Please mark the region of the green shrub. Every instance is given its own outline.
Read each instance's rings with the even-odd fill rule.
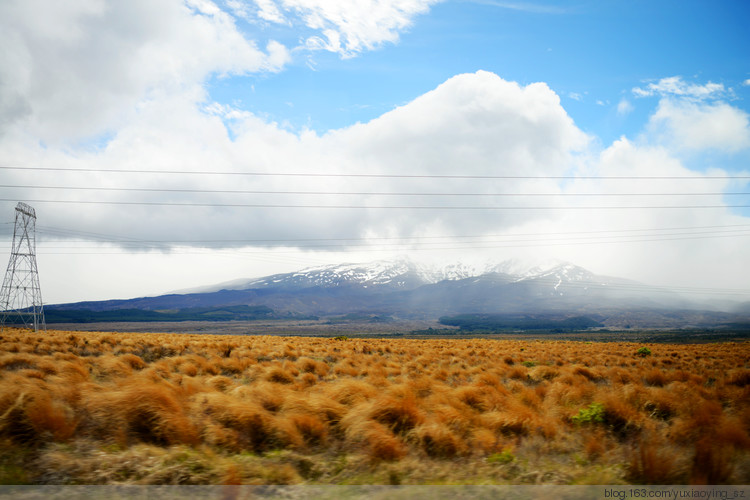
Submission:
[[[504,450],[501,452],[493,454],[486,458],[488,463],[493,463],[506,464],[514,461],[515,457],[510,450]]]
[[[605,413],[604,406],[600,403],[596,403],[589,404],[588,408],[580,409],[578,415],[572,416],[572,421],[578,424],[591,423],[604,423]]]
[[[646,357],[651,355],[652,354],[651,350],[647,347],[646,348],[645,346],[640,348],[636,351],[636,355],[642,357]]]

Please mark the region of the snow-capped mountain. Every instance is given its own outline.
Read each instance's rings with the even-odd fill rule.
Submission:
[[[237,290],[282,288],[334,287],[358,285],[365,287],[386,285],[397,288],[410,289],[436,281],[435,273],[426,267],[415,263],[405,258],[400,258],[393,260],[382,260],[369,263],[328,265],[312,267],[289,273],[284,273],[252,279],[235,280],[201,288],[180,292],[212,292],[222,290]]]
[[[117,318],[133,317],[133,311],[150,311],[148,318],[173,315],[176,322],[178,318],[239,319],[249,317],[280,318],[346,315],[430,319],[459,314],[497,314],[524,315],[553,314],[559,316],[592,315],[612,324],[635,324],[638,318],[647,318],[650,326],[670,326],[716,322],[715,316],[695,313],[690,317],[684,310],[699,308],[670,291],[622,279],[597,275],[581,267],[562,261],[534,262],[506,261],[477,264],[454,263],[446,266],[435,266],[400,258],[367,263],[320,266],[259,278],[238,280],[184,293],[132,299],[55,305],[44,307],[65,318],[68,310],[89,321],[94,317]]]
[[[245,290],[259,288],[290,288],[360,286],[365,288],[383,286],[405,290],[411,290],[424,285],[437,283],[447,280],[455,281],[480,276],[491,273],[509,275],[516,281],[556,276],[561,281],[565,281],[590,279],[594,275],[584,269],[569,263],[557,260],[541,262],[521,261],[516,259],[498,262],[487,262],[478,265],[458,262],[445,265],[434,265],[414,262],[405,256],[390,260],[381,260],[368,263],[353,263],[309,267],[296,272],[277,274],[260,278],[235,280],[201,288],[181,291],[180,293],[204,293],[222,290]]]
[[[359,285],[364,287],[373,286],[386,286],[404,289],[412,289],[422,285],[434,282],[429,269],[404,258],[393,260],[384,260],[368,263],[332,265],[313,267],[304,269],[297,272],[275,275],[268,277],[247,281],[240,289],[281,286],[286,287],[333,287]]]

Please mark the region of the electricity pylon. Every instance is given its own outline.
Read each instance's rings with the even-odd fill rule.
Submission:
[[[0,294],[0,328],[4,327],[6,322],[15,325],[23,324],[24,328],[33,328],[37,332],[40,327],[46,332],[46,325],[45,321],[35,253],[35,229],[36,217],[35,210],[25,203],[19,202],[16,207],[14,233],[10,259]]]

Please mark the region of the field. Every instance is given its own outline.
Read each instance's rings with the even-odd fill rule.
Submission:
[[[0,335],[0,484],[628,484],[750,484],[750,343],[658,344],[545,340],[348,338],[78,332],[52,331],[40,334],[6,328]]]

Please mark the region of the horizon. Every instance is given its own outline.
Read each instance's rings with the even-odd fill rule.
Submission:
[[[718,4],[638,1],[626,4],[411,0],[368,2],[211,0],[106,1],[95,4],[9,1],[0,6],[0,64],[0,248],[7,259],[13,233],[13,207],[21,200],[37,211],[37,257],[43,300],[52,304],[146,296],[343,262],[368,262],[404,254],[423,262],[560,259],[601,274],[666,288],[701,289],[709,295],[734,293],[740,302],[750,300],[750,40],[744,21],[750,17],[750,5],[738,0]]]

